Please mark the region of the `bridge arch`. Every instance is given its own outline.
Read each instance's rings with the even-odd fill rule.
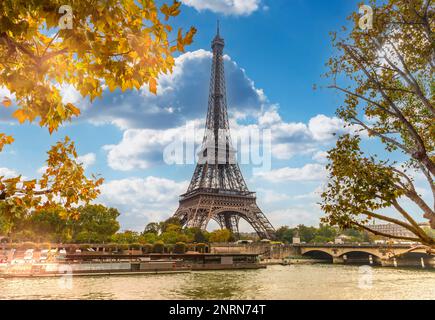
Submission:
[[[331,255],[331,253],[326,250],[319,249],[315,248],[317,249],[312,249],[304,250],[304,252],[302,252],[302,256],[309,257],[317,259],[324,260],[332,262],[333,260],[333,255]]]
[[[401,265],[418,265],[422,263],[426,266],[430,266],[433,262],[434,257],[424,252],[407,252],[405,253],[397,256],[397,260],[400,266]]]
[[[374,253],[369,250],[347,250],[347,251],[340,254],[338,258],[343,259],[343,262],[350,264],[359,264],[357,265],[366,264],[371,264],[380,265],[382,259],[379,255]]]
[[[371,256],[374,258],[382,259],[385,257],[382,257],[379,253],[375,252],[373,252],[374,250],[353,249],[352,249],[347,249],[349,250],[344,250],[339,253],[339,257],[343,257],[345,255],[349,257],[350,256],[358,257],[367,256],[367,259],[370,255]]]
[[[379,251],[368,248],[351,248],[329,247],[324,247],[324,248],[315,246],[310,248],[309,247],[301,248],[301,254],[304,256],[308,256],[320,259],[336,261],[335,260],[344,262],[360,264],[380,264],[382,259],[385,259]]]

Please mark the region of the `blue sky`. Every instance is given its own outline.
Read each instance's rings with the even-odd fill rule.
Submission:
[[[198,32],[189,51],[178,57],[174,75],[159,79],[159,94],[153,97],[145,87],[139,91],[106,93],[92,104],[80,98],[77,92],[71,88],[64,88],[63,93],[65,101],[74,102],[82,108],[82,116],[50,136],[46,130],[34,125],[17,125],[4,110],[0,110],[0,131],[13,135],[17,141],[0,154],[0,174],[22,173],[25,177],[37,177],[43,166],[49,146],[68,134],[76,143],[81,161],[86,165],[88,173],[99,173],[107,180],[97,201],[120,210],[123,229],[143,230],[145,223],[166,218],[173,214],[178,204],[178,196],[185,191],[194,169],[193,165],[165,165],[162,160],[163,148],[179,135],[187,121],[201,128],[206,114],[209,76],[211,60],[210,43],[215,34],[217,18],[221,21],[221,34],[225,39],[227,89],[229,110],[234,132],[243,131],[247,125],[272,129],[272,171],[263,175],[254,175],[251,166],[241,166],[250,189],[258,192],[258,203],[275,226],[304,224],[317,225],[322,214],[317,204],[319,200],[318,192],[325,181],[325,151],[335,143],[333,133],[344,131],[342,122],[333,115],[343,98],[330,89],[313,90],[313,84],[326,84],[320,76],[326,71],[325,62],[333,54],[329,34],[349,22],[345,18],[358,8],[358,0],[183,0],[182,14],[174,20],[176,27],[188,28],[195,25]],[[242,230],[251,230],[245,225]]]

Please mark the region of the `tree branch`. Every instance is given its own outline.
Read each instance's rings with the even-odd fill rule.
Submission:
[[[359,125],[366,129],[368,132],[373,134],[391,143],[401,149],[407,153],[412,156],[412,151],[410,150],[404,145],[400,143],[394,139],[389,137],[366,125],[365,123],[358,119],[354,117],[350,118],[353,119],[356,123],[354,124]]]
[[[397,201],[398,200],[393,200],[393,205],[399,213],[407,219],[411,224],[414,228],[419,238],[424,239],[425,239],[425,241],[429,242],[433,239],[426,234],[426,233],[417,223],[399,204]]]
[[[385,221],[401,226],[415,234],[416,233],[413,227],[413,226],[410,225],[400,220],[382,215],[366,210],[361,210],[361,213],[370,217]]]
[[[393,69],[407,82],[409,86],[411,86],[414,90],[413,92],[418,96],[423,103],[431,112],[434,117],[435,115],[435,110],[430,102],[424,95],[420,87],[412,74],[409,70],[403,57],[393,42],[392,42],[387,37],[387,41],[391,46],[395,52],[401,63],[405,71],[402,70],[392,62],[388,55],[385,51],[384,47],[380,45],[379,41],[376,39],[374,39],[374,42],[378,49],[378,50],[382,50],[384,54],[384,58]]]
[[[329,88],[336,89],[348,94],[359,98],[376,106],[387,113],[392,116],[397,117],[397,115],[393,112],[389,110],[380,104],[374,101],[369,99],[364,96],[345,89],[340,87],[336,85],[331,85],[327,87]]]
[[[416,160],[422,163],[429,169],[431,173],[435,175],[435,165],[428,155],[423,139],[421,137],[413,126],[406,118],[401,111],[384,91],[378,80],[373,77],[361,61],[358,56],[348,45],[341,43],[340,47],[341,46],[345,51],[359,66],[368,79],[375,84],[378,90],[391,107],[396,113],[399,120],[404,124],[408,131],[414,139],[417,147],[417,151],[412,153],[412,157]]]

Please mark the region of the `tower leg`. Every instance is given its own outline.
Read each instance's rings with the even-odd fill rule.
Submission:
[[[235,238],[236,237],[238,240],[239,236],[239,223],[240,217],[236,215],[230,214],[226,214],[224,217],[225,224],[225,228],[231,231]]]

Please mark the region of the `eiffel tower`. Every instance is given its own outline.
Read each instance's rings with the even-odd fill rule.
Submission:
[[[223,51],[225,44],[224,39],[220,37],[218,24],[217,34],[212,43],[213,57],[205,135],[198,155],[199,159],[190,184],[186,193],[180,196],[180,205],[173,217],[179,218],[184,226],[201,228],[205,230],[211,219],[215,220],[221,227],[231,230],[236,238],[239,234],[239,222],[241,218],[247,221],[253,228],[261,239],[273,239],[276,231],[256,203],[256,194],[249,191],[236,160],[236,152],[232,145],[227,110],[225,78],[223,56]]]

